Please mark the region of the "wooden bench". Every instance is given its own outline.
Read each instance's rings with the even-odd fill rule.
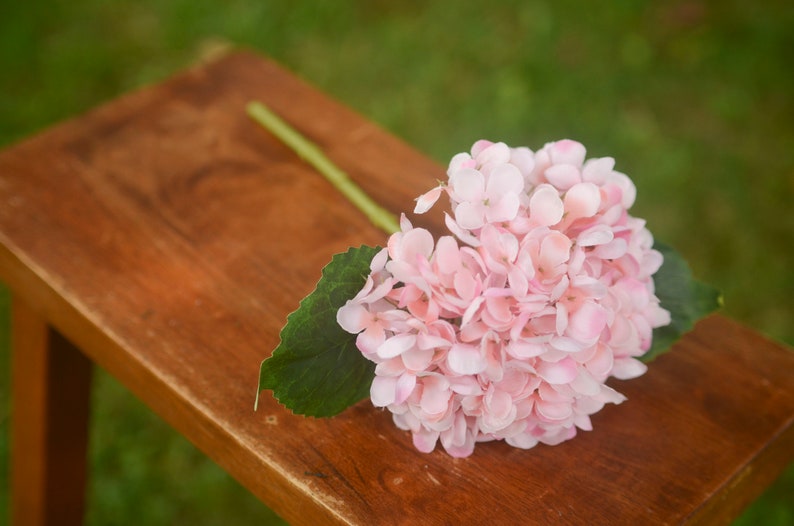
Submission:
[[[0,277],[13,291],[13,521],[19,525],[79,523],[82,518],[90,373],[92,362],[104,368],[275,511],[294,524],[704,524],[730,521],[780,473],[794,455],[794,356],[788,350],[723,317],[710,316],[638,381],[614,382],[630,401],[604,410],[594,418],[595,430],[557,447],[517,450],[500,443],[482,444],[469,459],[454,459],[440,451],[425,455],[414,451],[409,436],[392,425],[390,415],[363,402],[332,419],[316,420],[291,415],[265,392],[258,412],[252,411],[260,361],[276,344],[286,316],[312,288],[329,256],[352,245],[383,243],[386,239],[316,173],[244,114],[247,101],[261,99],[318,144],[372,196],[394,212],[413,209],[413,198],[433,185],[443,168],[260,56],[241,51],[186,72],[166,82],[123,97],[0,153]],[[425,220],[438,227],[438,215]]]

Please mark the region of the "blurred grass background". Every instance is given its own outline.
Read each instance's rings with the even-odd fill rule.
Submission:
[[[789,345],[794,344],[792,245],[794,241],[794,104],[794,5],[790,2],[619,1],[604,3],[499,0],[403,2],[337,0],[322,2],[231,0],[222,3],[203,0],[35,0],[24,2],[0,1],[0,146],[4,146],[124,92],[159,80],[228,44],[246,46],[264,52],[442,163],[480,137],[538,148],[550,140],[569,137],[587,144],[590,156],[615,156],[618,168],[633,177],[640,191],[633,213],[647,218],[652,231],[684,254],[698,276],[725,291],[725,313]],[[276,517],[100,370],[96,372],[88,524],[279,524]],[[0,522],[7,520],[9,399],[8,292],[0,287]],[[794,525],[794,471],[790,468],[736,524]]]

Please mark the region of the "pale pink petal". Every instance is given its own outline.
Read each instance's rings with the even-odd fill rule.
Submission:
[[[546,382],[542,382],[537,389],[537,393],[541,399],[547,402],[559,402],[570,403],[573,393],[565,393],[564,385],[560,385],[554,386]]]
[[[525,417],[518,417],[518,408],[516,408],[516,417],[511,417],[511,423],[499,430],[496,439],[505,439],[515,435],[523,433],[527,427],[527,422]]]
[[[435,302],[423,296],[415,300],[406,303],[406,307],[411,314],[420,322],[418,326],[420,327],[425,324],[434,321],[438,319],[440,309],[437,302]]]
[[[645,351],[650,347],[652,332],[652,327],[646,318],[639,312],[631,315],[631,321],[637,328],[641,341],[640,350]],[[628,353],[632,356],[636,356],[641,353],[635,351],[635,352]]]
[[[477,313],[479,309],[482,305],[485,299],[481,296],[474,299],[464,313],[461,320],[461,327],[465,327]]]
[[[636,198],[636,187],[629,177],[622,173],[618,172],[613,172],[610,178],[610,182],[619,186],[622,191],[622,196],[621,203],[624,208],[627,209],[631,208]]]
[[[533,222],[542,226],[550,226],[559,222],[564,212],[564,206],[557,190],[549,184],[542,184],[537,187],[530,198],[530,217]]]
[[[419,349],[414,347],[400,354],[400,357],[406,369],[415,372],[421,372],[427,369],[432,362],[434,355],[434,349]]]
[[[498,433],[502,438],[506,429],[514,423],[517,411],[512,399],[508,394],[496,391],[491,404],[486,403],[486,409],[481,417],[480,426],[482,432],[489,433]]]
[[[398,260],[392,259],[386,263],[386,270],[390,273],[396,281],[406,283],[417,283],[420,281],[425,282],[421,275],[417,270],[416,265],[403,260]]]
[[[502,255],[505,260],[509,262],[514,262],[518,254],[519,248],[519,242],[515,235],[514,235],[508,231],[503,231],[499,233],[499,242],[502,249]]]
[[[496,320],[503,323],[509,322],[513,316],[511,310],[512,303],[509,298],[501,297],[486,297],[485,306],[486,304],[486,309],[491,316]]]
[[[531,396],[526,398],[516,399],[517,414],[516,418],[524,421],[527,426],[520,432],[524,432],[527,428],[529,424],[529,418],[531,417],[534,407],[534,400]],[[539,378],[533,376],[524,389],[522,395],[531,395],[542,382]]]
[[[522,193],[524,186],[524,180],[519,169],[511,164],[502,164],[493,169],[488,179],[485,192],[486,198],[491,199],[497,199],[501,196],[508,193],[517,194]]]
[[[416,342],[416,335],[412,334],[400,334],[387,339],[383,344],[378,347],[377,352],[378,356],[384,359],[392,358],[401,354],[414,346]]]
[[[600,395],[601,390],[606,386],[600,384],[599,394],[588,397],[586,396],[577,398],[575,402],[575,411],[580,414],[588,414],[588,415],[596,413],[602,409],[605,403],[604,401],[600,400],[601,396]]]
[[[577,166],[581,166],[584,161],[586,154],[586,148],[580,143],[572,140],[567,139],[554,142],[549,150],[551,158],[554,164],[571,164]]]
[[[460,399],[460,407],[464,414],[471,415],[478,415],[482,414],[482,396],[465,396]]]
[[[593,429],[591,420],[588,415],[584,414],[575,414],[574,419],[574,424],[580,429],[586,431],[592,431]]]
[[[555,301],[559,300],[562,296],[568,289],[570,285],[569,279],[567,275],[563,275],[558,282],[554,287],[549,295],[549,301]]]
[[[564,206],[565,210],[568,215],[568,220],[591,217],[597,213],[601,204],[601,196],[598,187],[588,182],[575,184],[566,193],[564,199]]]
[[[612,288],[613,294],[620,299],[624,309],[633,308],[640,309],[647,305],[649,300],[649,293],[645,283],[636,279],[627,276],[620,279],[616,282]]]
[[[556,333],[560,336],[564,334],[567,328],[569,321],[568,310],[564,303],[559,302],[556,306],[555,327]]]
[[[538,444],[538,439],[534,437],[531,433],[525,432],[506,438],[506,442],[513,447],[524,449],[530,449],[534,447]]]
[[[452,345],[452,341],[442,336],[426,333],[420,333],[417,337],[417,348],[421,350],[432,350],[442,348],[447,348]]]
[[[444,186],[439,186],[416,198],[416,205],[414,211],[415,214],[422,214],[426,212],[436,203],[444,189]]]
[[[407,231],[412,229],[413,227],[411,222],[403,212],[402,214],[401,212],[399,224],[400,222],[400,228],[402,232],[407,232]]]
[[[455,416],[451,428],[451,432],[449,436],[452,440],[452,444],[459,446],[463,445],[471,434],[469,431],[469,427],[465,415],[459,412]]]
[[[600,222],[605,225],[615,225],[621,222],[626,215],[626,211],[619,204],[615,205],[604,202],[604,195],[602,192],[601,199],[601,206],[606,210],[603,210],[600,216]]]
[[[598,344],[596,353],[585,365],[592,375],[597,379],[604,379],[611,373],[614,361],[611,349],[606,344]]]
[[[450,389],[454,392],[466,396],[477,396],[482,394],[482,389],[479,383],[474,376],[460,376],[458,377],[450,378]]]
[[[479,347],[465,344],[457,344],[452,346],[447,356],[447,360],[450,370],[457,374],[478,374],[484,371],[488,364],[481,352]]]
[[[577,275],[571,283],[571,286],[577,289],[585,295],[595,299],[599,299],[603,297],[607,294],[607,289],[606,285],[597,279],[589,276],[581,275]]]
[[[656,273],[663,263],[663,257],[661,253],[656,250],[650,250],[644,254],[641,264],[641,270],[644,276],[650,276]]]
[[[573,438],[576,436],[576,428],[572,426],[553,431],[550,431],[539,437],[540,442],[550,446],[555,446]]]
[[[389,376],[398,377],[404,373],[405,373],[405,367],[400,357],[396,357],[388,360],[382,361],[376,365],[375,372],[376,376]]]
[[[506,348],[507,352],[513,356],[520,359],[530,358],[539,356],[545,352],[546,348],[543,344],[518,341],[513,340]]]
[[[484,206],[480,203],[475,203],[464,201],[457,205],[454,210],[455,220],[461,229],[472,230],[482,227],[484,223]]]
[[[565,262],[570,258],[572,242],[568,237],[561,233],[554,231],[545,236],[540,246],[540,251],[538,263],[538,270],[543,273],[550,272],[559,265]]]
[[[374,256],[370,264],[370,271],[373,273],[377,273],[385,267],[386,262],[388,258],[388,249],[383,248]]]
[[[357,346],[364,354],[369,355],[376,353],[378,347],[383,344],[386,338],[386,335],[382,327],[378,324],[373,323],[362,332],[358,334],[356,341]]]
[[[360,304],[349,301],[337,311],[337,323],[346,331],[352,334],[357,334],[366,328],[372,318],[372,314]]]
[[[508,193],[501,196],[498,200],[490,202],[490,205],[485,208],[485,215],[488,222],[493,223],[507,222],[513,220],[516,216],[519,210],[520,204],[520,200],[518,194]]]
[[[576,362],[569,356],[558,362],[548,362],[541,360],[536,366],[538,374],[542,379],[551,384],[565,384],[570,382],[575,379],[578,373]]]
[[[635,378],[644,374],[647,370],[647,366],[643,363],[633,358],[627,357],[615,360],[612,370],[612,375],[616,378],[623,380]]]
[[[491,416],[504,420],[515,410],[512,397],[507,393],[498,389],[492,389],[486,394],[484,402]]]
[[[459,170],[450,176],[450,187],[454,194],[455,199],[459,201],[481,201],[483,197],[485,188],[485,182],[483,174],[474,169],[469,168]]]
[[[482,153],[486,149],[494,144],[493,142],[485,139],[480,139],[475,142],[471,148],[471,156],[476,157]]]
[[[464,271],[460,271],[455,274],[453,283],[455,291],[462,300],[472,300],[475,295],[478,291],[477,281],[471,273]]]
[[[584,367],[578,368],[578,375],[570,382],[570,386],[578,393],[585,396],[593,396],[599,393],[601,385]]]
[[[385,407],[395,402],[395,395],[398,378],[386,376],[376,376],[372,382],[370,390],[370,396],[372,404],[377,407]]]
[[[499,390],[509,394],[514,398],[521,395],[524,388],[528,382],[528,373],[513,368],[506,370],[502,380],[498,385]]]
[[[641,339],[636,327],[628,318],[623,315],[617,315],[610,326],[610,338],[608,344],[614,348],[616,355],[619,352],[626,354],[640,349],[640,343]]]
[[[544,173],[544,175],[549,182],[560,191],[566,191],[581,181],[581,176],[579,170],[576,166],[569,164],[557,164],[548,168]]]
[[[480,234],[480,240],[482,243],[482,248],[481,253],[485,262],[490,270],[501,275],[507,274],[511,264],[513,263],[518,253],[519,247],[518,241],[514,235],[509,232],[501,231],[490,224],[486,224],[483,228]]]
[[[374,289],[365,297],[363,301],[369,304],[373,304],[384,297],[389,294],[393,288],[394,284],[394,280],[392,278],[388,278]]]
[[[583,231],[577,238],[577,244],[583,247],[601,245],[610,242],[614,237],[613,231],[603,224],[598,224]]]
[[[401,259],[409,263],[415,263],[418,256],[428,260],[433,251],[434,245],[434,240],[432,234],[428,231],[422,228],[416,228],[404,233],[400,248],[400,253],[396,256],[392,256],[393,259]]]
[[[434,260],[437,265],[440,272],[444,274],[451,274],[459,269],[461,265],[461,260],[459,248],[453,237],[449,236],[441,236],[436,245]]]
[[[367,303],[365,300],[366,296],[372,291],[374,284],[373,276],[369,275],[366,279],[365,284],[352,300],[355,303]],[[375,256],[376,259],[379,255],[379,254]]]
[[[596,398],[605,403],[619,404],[627,400],[626,396],[625,396],[612,388],[606,385],[602,385],[601,390]]]
[[[603,184],[613,169],[616,161],[610,157],[604,157],[587,160],[584,164],[582,171],[582,179],[587,182],[591,182],[597,185]]]
[[[553,164],[549,152],[552,143],[547,143],[544,147],[536,152],[534,156],[535,163],[535,167],[532,174],[536,179],[538,174],[543,172],[546,169]]]
[[[581,273],[584,264],[587,258],[587,255],[583,247],[577,244],[572,247],[571,252],[571,256],[568,262],[568,273],[571,275],[577,275]]]
[[[447,227],[458,239],[472,247],[477,247],[481,244],[478,238],[467,231],[461,228],[449,214],[445,213],[445,224]]]
[[[523,298],[527,294],[529,286],[529,279],[526,273],[521,268],[514,266],[508,270],[508,281],[510,285],[510,290],[513,296],[517,298]]]
[[[596,248],[592,253],[593,256],[603,259],[613,260],[621,257],[626,254],[628,247],[627,242],[621,238],[615,238],[610,242],[596,247]]]
[[[652,327],[655,328],[665,326],[671,323],[671,315],[669,311],[661,307],[657,304],[651,304],[645,314],[649,316],[649,321]]]
[[[625,207],[622,206],[623,191],[618,185],[610,183],[605,183],[600,189],[603,206],[608,209],[617,205],[621,215],[620,219],[625,218]]]
[[[517,167],[523,176],[526,177],[534,170],[535,166],[534,154],[528,147],[520,147],[511,149],[510,154],[510,163]]]
[[[535,404],[535,409],[540,417],[548,421],[560,421],[569,418],[573,413],[570,402],[549,402],[542,400],[538,400]]]
[[[563,336],[556,336],[549,341],[549,345],[558,350],[570,353],[579,352],[585,348],[589,347],[589,345],[574,338]]]
[[[423,412],[429,415],[438,415],[446,412],[448,408],[452,392],[449,390],[442,390],[429,388],[429,386],[425,385],[420,400],[420,406]]]
[[[419,431],[413,432],[412,436],[414,447],[419,451],[425,453],[429,453],[433,451],[440,434],[439,432],[430,430],[423,427]]]
[[[484,148],[480,147],[489,141],[479,141],[472,147],[472,154],[476,159],[479,165],[507,163],[510,158],[510,148],[503,142],[489,144]]]
[[[445,391],[449,390],[450,386],[450,379],[443,375],[438,373],[432,373],[427,376],[423,377],[423,384],[427,390],[428,389],[439,391]]]
[[[580,307],[572,312],[569,317],[569,322],[567,330],[567,334],[583,342],[592,342],[596,341],[606,325],[607,319],[607,311],[601,306],[593,302],[588,301],[583,303]]]
[[[468,270],[474,274],[480,273],[480,274],[484,273],[485,265],[480,254],[475,248],[463,246],[460,251],[462,263]]]
[[[470,168],[474,167],[474,164],[471,155],[467,153],[458,153],[452,157],[448,167],[447,174],[448,176],[462,168]]]
[[[396,383],[394,399],[394,404],[402,404],[411,394],[416,386],[417,380],[416,376],[413,374],[407,373],[400,376]]]
[[[466,458],[472,454],[475,446],[475,440],[473,434],[467,432],[463,441],[459,443],[451,441],[449,437],[452,430],[450,430],[445,433],[441,432],[440,439],[445,450],[452,458]]]

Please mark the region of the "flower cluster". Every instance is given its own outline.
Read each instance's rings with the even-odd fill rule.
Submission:
[[[425,453],[433,450],[438,440],[451,456],[470,456],[476,442],[503,439],[514,447],[531,448],[540,442],[553,445],[574,437],[577,429],[591,430],[590,417],[607,403],[620,403],[625,398],[604,383],[611,376],[625,380],[645,373],[646,366],[636,358],[650,348],[653,328],[668,324],[671,319],[655,297],[652,276],[663,262],[644,221],[627,214],[635,199],[635,187],[627,176],[614,170],[613,158],[585,159],[585,148],[577,142],[564,140],[548,144],[538,151],[479,140],[469,153],[457,154],[450,162],[447,182],[418,198],[415,212],[424,213],[446,192],[452,205],[445,223],[452,234],[435,239],[426,229],[416,228],[403,216],[400,229],[372,261],[365,287],[336,314],[340,326],[357,336],[356,343],[363,355],[377,364],[370,395],[373,405],[390,409],[397,427],[412,431],[414,445]]]

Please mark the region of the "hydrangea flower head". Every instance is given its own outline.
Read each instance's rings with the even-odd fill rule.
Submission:
[[[523,449],[542,443],[556,445],[575,436],[578,429],[592,430],[590,417],[608,403],[620,403],[626,398],[604,383],[610,377],[626,379],[642,375],[647,368],[638,358],[650,348],[653,329],[670,323],[670,314],[659,305],[652,277],[663,261],[644,222],[628,213],[637,193],[629,177],[614,170],[613,158],[585,159],[585,146],[566,139],[544,145],[538,152],[487,141],[476,141],[470,152],[455,155],[448,166],[448,181],[418,198],[415,213],[425,213],[446,193],[451,203],[445,222],[451,234],[435,239],[429,231],[415,227],[403,216],[400,229],[373,260],[364,289],[337,312],[337,322],[347,331],[357,335],[356,344],[365,357],[377,364],[371,390],[372,404],[389,409],[397,426],[412,433],[415,447],[430,453],[438,442],[453,457],[467,457],[479,441],[501,440]]]

